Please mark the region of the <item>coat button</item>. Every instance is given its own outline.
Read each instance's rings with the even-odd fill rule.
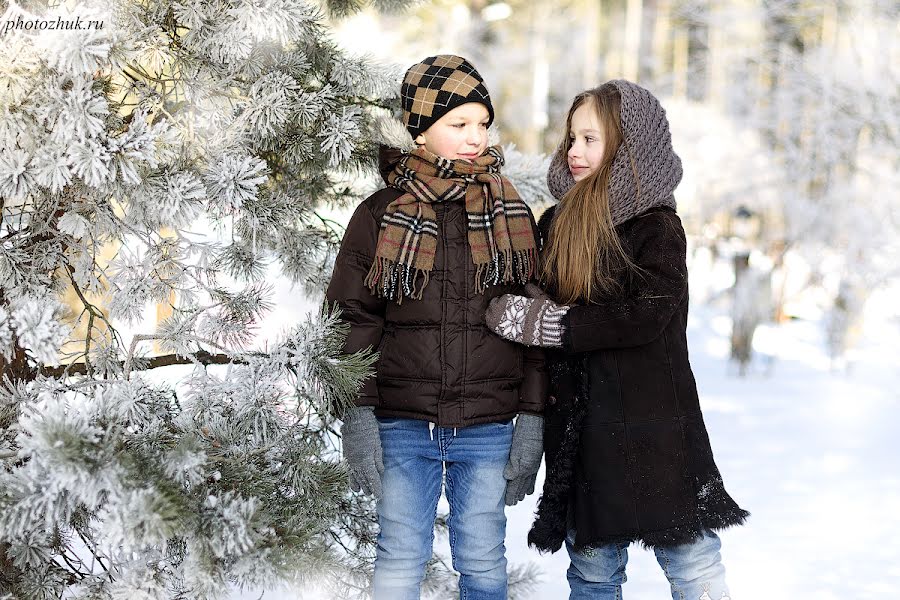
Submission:
[[[557,401],[556,397],[551,395],[550,397],[549,395],[548,401],[550,405],[555,405]]]

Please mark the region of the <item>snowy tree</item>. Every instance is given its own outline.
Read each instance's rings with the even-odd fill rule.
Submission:
[[[6,32],[0,50],[0,459],[0,596],[12,598],[221,598],[231,585],[258,587],[327,575],[341,596],[362,590],[375,536],[371,502],[348,493],[333,425],[373,367],[372,353],[341,354],[346,329],[328,308],[286,329],[278,343],[255,349],[253,333],[271,307],[269,273],[278,273],[314,296],[329,275],[340,233],[317,208],[358,200],[353,177],[373,169],[377,117],[397,105],[398,71],[343,53],[329,38],[325,19],[317,5],[293,0],[114,0],[105,2],[8,4],[6,19],[23,25]],[[191,375],[175,385],[163,384],[152,369],[177,364],[194,365]],[[331,1],[326,8],[333,15],[348,14],[362,3]],[[153,305],[164,315],[153,328],[140,332]],[[46,28],[78,20],[82,29]],[[374,5],[392,10],[405,3],[381,1]]]

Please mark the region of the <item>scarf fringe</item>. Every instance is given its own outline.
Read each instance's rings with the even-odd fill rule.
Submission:
[[[504,283],[517,283],[523,285],[529,282],[536,276],[537,258],[537,249],[526,249],[514,251],[510,248],[494,256],[490,261],[476,265],[475,280],[475,291],[479,294],[483,293],[488,286]]]
[[[365,285],[371,292],[379,297],[391,300],[396,300],[398,304],[402,304],[402,298],[407,297],[418,300],[422,298],[424,290],[430,279],[430,271],[414,268],[409,265],[395,262],[385,257],[377,256],[374,261],[364,281]]]

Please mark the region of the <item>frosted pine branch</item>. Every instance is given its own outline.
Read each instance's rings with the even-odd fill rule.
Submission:
[[[14,597],[219,597],[233,584],[264,587],[318,573],[341,579],[372,547],[370,508],[348,493],[334,433],[334,421],[372,369],[372,354],[342,355],[344,330],[333,314],[315,314],[301,324],[286,324],[283,339],[268,349],[255,348],[254,330],[269,311],[272,293],[267,278],[280,271],[305,289],[319,294],[333,262],[338,235],[315,214],[317,205],[358,201],[346,178],[374,166],[370,122],[375,109],[395,101],[394,71],[342,53],[329,39],[316,4],[283,0],[216,2],[208,0],[113,0],[60,7],[62,18],[103,18],[103,30],[46,36],[11,33],[0,47],[0,66],[8,83],[0,89],[0,340],[0,560]],[[155,369],[190,362],[193,375],[175,385],[156,382]],[[171,315],[146,328],[146,316],[156,305]],[[124,324],[141,332],[122,339]]]

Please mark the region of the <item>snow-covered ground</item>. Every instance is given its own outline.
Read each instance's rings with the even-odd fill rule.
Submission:
[[[900,439],[896,430],[900,424],[900,326],[897,319],[897,290],[875,294],[868,305],[863,338],[850,374],[829,372],[820,320],[795,321],[760,332],[757,342],[772,357],[770,374],[759,360],[745,379],[735,377],[727,366],[729,322],[720,309],[693,306],[689,328],[691,358],[715,455],[730,494],[753,515],[745,527],[723,531],[723,555],[734,600],[848,599],[859,600],[892,597],[900,591],[900,476],[897,467]],[[532,562],[542,570],[541,583],[532,597],[538,600],[567,598],[565,551],[542,557],[524,544],[537,499],[536,495],[508,510],[508,557],[512,563]],[[668,585],[652,553],[632,545],[624,592],[626,599],[668,599]],[[263,597],[274,600],[327,598],[313,589],[266,592]],[[296,294],[281,289],[277,304],[297,310]],[[447,540],[439,540],[439,549],[449,557]],[[260,598],[259,591],[234,598]]]

